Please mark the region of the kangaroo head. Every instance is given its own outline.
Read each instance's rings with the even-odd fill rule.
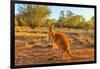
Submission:
[[[49,31],[52,31],[54,29],[54,25],[50,25],[49,27]]]

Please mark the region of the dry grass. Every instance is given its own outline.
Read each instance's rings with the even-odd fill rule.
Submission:
[[[36,34],[32,33],[22,32],[18,32],[14,34],[16,35],[14,36],[20,36],[31,37],[44,36],[48,36],[48,34],[46,34],[34,33]]]
[[[35,29],[27,32],[19,31],[21,32],[17,31],[15,33],[15,37],[16,35],[15,42],[15,65],[19,66],[20,65],[27,65],[34,64],[32,65],[39,64],[48,64],[57,63],[61,63],[63,62],[59,59],[61,59],[59,55],[59,51],[57,47],[58,46],[52,47],[50,47],[49,44],[48,36],[47,32],[48,34],[48,29],[46,28],[39,29],[37,28]],[[70,59],[71,58],[67,55],[64,56],[63,63],[78,62],[90,61],[94,61],[94,41],[93,37],[94,39],[93,31],[91,30],[87,30],[89,31],[74,29],[76,30],[72,29],[57,29],[57,31],[61,31],[65,32],[66,30],[66,33],[68,36],[70,40],[71,44],[71,52],[74,57]],[[26,47],[25,45],[26,41],[28,45]],[[38,31],[40,32],[37,32]]]

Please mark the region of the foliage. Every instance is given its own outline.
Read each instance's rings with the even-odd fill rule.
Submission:
[[[76,28],[89,29],[93,29],[94,27],[94,16],[91,17],[90,20],[86,21],[84,17],[83,16],[74,14],[72,11],[68,10],[67,11],[65,15],[65,13],[62,9],[62,11],[60,11],[60,16],[58,20],[52,19],[49,18],[49,16],[52,12],[50,10],[47,6],[40,5],[36,6],[38,5],[34,5],[28,4],[30,5],[20,6],[19,9],[19,14],[15,16],[15,26],[28,26],[32,28],[39,27],[46,27],[51,24],[53,24],[57,27],[64,28]]]
[[[66,15],[65,15],[63,11],[61,11],[61,15],[58,20],[56,24],[57,27],[61,27],[66,28],[64,27],[71,28],[76,28],[89,29],[93,29],[94,27],[94,16],[92,16],[90,20],[86,21],[84,17],[80,15],[75,15],[73,12],[69,11],[68,11]]]
[[[44,24],[46,20],[47,16],[49,16],[50,12],[48,8],[45,6],[39,5],[37,6],[27,5],[27,8],[24,8],[24,11],[22,11],[17,15],[19,16],[15,16],[18,18],[18,21],[22,26],[24,21],[25,23],[25,25],[32,27],[30,28],[38,27],[36,26],[41,27],[43,24],[44,26]],[[20,26],[20,25],[19,24],[19,26]]]
[[[15,26],[18,26],[18,22],[15,16]]]

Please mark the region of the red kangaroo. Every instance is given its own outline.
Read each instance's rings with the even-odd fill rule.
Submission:
[[[60,54],[62,55],[59,55],[63,58],[64,55],[62,54],[64,53],[68,54],[71,58],[72,56],[70,52],[70,48],[71,48],[69,39],[68,38],[66,34],[65,33],[57,32],[54,30],[54,26],[49,26],[49,39],[51,43],[52,47],[54,42],[58,47],[61,52]]]

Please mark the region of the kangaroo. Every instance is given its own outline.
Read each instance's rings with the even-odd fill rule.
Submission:
[[[58,47],[61,52],[62,53],[59,53],[62,59],[64,55],[63,54],[65,53],[69,55],[69,57],[73,58],[72,57],[72,56],[70,52],[70,48],[71,48],[69,39],[68,38],[66,34],[65,33],[57,32],[54,30],[54,26],[52,25],[50,26],[49,27],[49,39],[52,46],[53,46],[53,43],[55,43]]]

